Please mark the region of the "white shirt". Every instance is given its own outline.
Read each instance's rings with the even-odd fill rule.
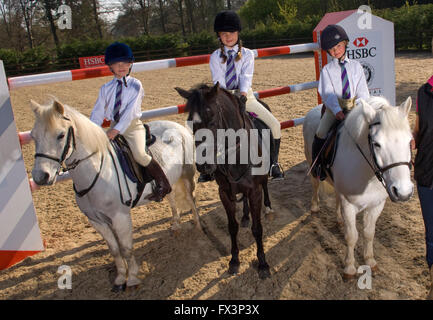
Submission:
[[[325,105],[335,114],[342,110],[337,99],[342,97],[342,91],[341,68],[337,59],[333,58],[331,62],[324,66],[321,72],[318,87],[318,91]],[[345,65],[349,82],[350,92],[351,97],[361,98],[365,100],[370,96],[363,68],[358,61],[349,59],[345,56],[345,61],[347,61]]]
[[[121,104],[120,111],[120,117],[119,121],[113,128],[117,130],[122,134],[129,126],[132,120],[141,117],[141,105],[144,94],[144,92],[141,81],[132,77],[126,76],[127,88],[124,84],[123,79],[121,79],[122,83]],[[111,121],[114,121],[113,114],[113,110],[115,102],[116,91],[119,79],[116,78],[103,85],[100,89],[98,98],[90,116],[90,120],[99,125],[103,123],[104,118]]]
[[[254,53],[252,50],[242,47],[241,52],[242,56],[240,60],[234,62],[235,64],[236,74],[238,87],[240,92],[248,92],[252,85],[252,81],[254,70]],[[213,83],[216,84],[218,81],[222,88],[226,89],[225,73],[226,71],[227,62],[222,62],[222,58],[220,57],[221,49],[216,49],[211,55],[209,64],[212,76]],[[238,50],[238,45],[236,45],[231,49],[224,47],[225,54],[228,58],[228,50],[234,50],[235,55]]]

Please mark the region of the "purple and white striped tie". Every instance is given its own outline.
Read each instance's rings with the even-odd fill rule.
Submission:
[[[345,99],[349,99],[351,95],[350,93],[350,89],[348,77],[346,68],[345,67],[346,60],[345,62],[340,63],[341,71],[342,89],[342,98]]]
[[[121,105],[121,100],[122,86],[122,82],[121,80],[117,80],[117,85],[115,99],[115,104],[113,110],[113,117],[115,122],[118,123],[120,119],[120,113],[119,113]]]
[[[234,50],[229,50],[228,53],[228,58],[226,68],[225,78],[226,84],[226,89],[230,90],[237,89],[236,72],[234,61],[235,59]]]

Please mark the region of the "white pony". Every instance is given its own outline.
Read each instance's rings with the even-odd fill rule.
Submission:
[[[344,278],[353,278],[357,271],[355,267],[354,249],[358,239],[358,233],[356,227],[356,217],[358,213],[364,211],[364,255],[365,263],[371,267],[374,272],[378,269],[373,252],[373,243],[376,222],[382,211],[388,195],[392,201],[406,201],[412,196],[414,187],[410,175],[410,163],[411,159],[410,142],[412,137],[408,120],[408,115],[411,105],[410,97],[400,106],[396,107],[389,105],[388,101],[381,97],[370,97],[367,101],[359,100],[356,105],[346,118],[340,132],[339,144],[331,170],[333,175],[333,181],[328,177],[326,181],[333,185],[336,194],[337,218],[339,224],[344,224],[345,238],[347,242],[347,252],[345,260]],[[307,161],[311,165],[312,160],[311,147],[320,119],[321,104],[308,112],[303,125],[304,149]],[[313,191],[311,207],[312,212],[319,212],[319,181],[311,176]]]
[[[132,224],[130,214],[132,204],[137,195],[137,187],[123,173],[119,165],[113,149],[103,129],[75,110],[55,100],[46,106],[42,106],[31,100],[31,106],[36,118],[31,134],[35,142],[36,151],[32,177],[38,185],[53,185],[63,163],[69,171],[72,178],[78,206],[87,217],[92,225],[105,239],[114,258],[117,270],[117,276],[114,282],[113,291],[125,290],[125,286],[134,287],[141,283],[137,276],[139,269],[133,254]],[[197,229],[201,229],[194,197],[195,184],[194,179],[195,169],[194,162],[193,137],[191,131],[175,122],[167,121],[156,121],[148,123],[152,133],[157,139],[149,149],[164,170],[173,190],[167,197],[170,203],[173,215],[173,229],[179,228],[179,216],[175,205],[182,209],[192,209]],[[147,197],[152,194],[151,183],[147,183],[136,206],[148,203]]]

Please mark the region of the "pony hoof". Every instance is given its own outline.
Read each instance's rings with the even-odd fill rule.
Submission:
[[[343,273],[343,279],[345,282],[348,281],[352,280],[356,278],[356,274],[351,274]]]
[[[260,269],[259,268],[258,275],[259,273],[259,278],[263,280],[263,279],[270,278],[271,274],[270,273],[269,267],[266,268]]]
[[[126,289],[127,292],[133,292],[138,291],[140,285],[138,284],[135,285],[127,286]]]
[[[126,283],[119,285],[113,285],[112,289],[111,291],[116,293],[120,292],[124,292],[126,288]]]
[[[371,267],[371,271],[373,275],[375,275],[379,273],[380,271],[380,270],[377,264],[375,266]]]
[[[234,275],[239,273],[239,265],[230,265],[228,271],[228,272],[230,275]]]
[[[180,234],[180,230],[178,229],[172,229],[171,232],[174,237],[178,237]]]
[[[320,211],[320,209],[318,208],[313,208],[315,209],[311,208],[310,212],[314,215],[314,214],[318,214]]]
[[[242,220],[241,223],[241,227],[244,228],[250,227],[249,226],[249,220]]]
[[[273,211],[269,211],[271,212],[265,214],[265,219],[269,221],[273,221],[275,217],[275,215]]]

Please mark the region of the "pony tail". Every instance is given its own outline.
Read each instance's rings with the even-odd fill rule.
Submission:
[[[239,39],[238,42],[238,50],[237,55],[235,59],[235,61],[239,61],[242,57],[242,40]]]
[[[221,62],[222,64],[226,62],[227,61],[227,57],[225,53],[224,46],[224,45],[220,39],[220,57],[222,58],[222,62]]]

